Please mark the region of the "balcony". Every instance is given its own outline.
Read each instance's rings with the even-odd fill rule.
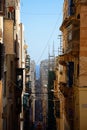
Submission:
[[[79,43],[73,40],[74,41],[69,41],[64,51],[65,55],[66,53],[69,54],[70,54],[74,56],[79,54]]]
[[[30,94],[31,94],[31,81],[30,81],[26,82],[26,84],[25,91]]]
[[[64,96],[64,97],[68,97],[69,94],[72,90],[72,88],[67,87],[67,83],[61,82],[59,83],[60,87],[59,88],[60,90]]]
[[[64,96],[65,97],[67,97],[68,96],[69,88],[68,88],[66,83],[62,82],[59,83],[60,87],[59,88],[62,93]]]
[[[30,59],[29,55],[26,55],[25,68],[27,73],[30,69]]]
[[[74,80],[73,82],[74,78],[74,62],[70,61],[67,61],[66,64],[66,71],[64,72],[63,73],[60,77],[60,84],[59,82],[60,87],[60,91],[66,96],[68,92],[68,90],[69,90],[74,87],[73,86]],[[68,58],[68,60],[69,60],[69,59]]]
[[[23,98],[23,109],[26,109],[24,110],[29,109],[29,94],[28,93],[24,93]]]
[[[17,83],[16,89],[17,93],[21,93],[23,89],[23,68],[17,68],[16,71],[16,85]]]
[[[64,54],[67,54],[65,53],[69,54],[74,55],[74,56],[79,54],[79,48],[80,34],[80,29],[79,20],[73,19],[69,20],[68,20],[65,26],[66,32],[66,36],[62,38],[64,38],[64,42],[65,46],[64,44],[65,47],[63,49]]]
[[[65,66],[67,65],[66,62],[71,60],[71,57],[66,53],[61,55],[58,57],[59,64]]]
[[[66,64],[66,60],[64,59],[64,55],[60,56],[59,57],[59,64],[64,65],[65,67]]]

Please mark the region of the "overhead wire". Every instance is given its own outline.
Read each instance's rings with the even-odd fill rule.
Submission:
[[[38,64],[44,54],[45,51],[52,36],[55,31],[57,24],[61,17],[60,16],[61,16],[61,12],[60,11],[59,15],[58,19],[57,20],[51,33],[48,40],[47,41],[45,47],[44,47],[40,56],[37,61],[37,65]],[[43,14],[35,13],[37,14],[24,12],[23,11],[21,8],[22,11],[20,12],[28,15],[57,15],[59,14]],[[21,4],[23,7],[23,1],[21,0]],[[59,4],[60,6],[60,3]]]
[[[42,13],[33,13],[25,12],[21,11],[22,14],[29,15],[59,15],[55,13],[54,14],[50,14],[44,13],[46,14]]]
[[[50,40],[52,36],[55,31],[56,26],[60,18],[61,17],[58,17],[54,27],[52,32],[51,33],[49,38],[48,41],[47,41],[45,46],[44,49],[43,49],[41,54],[37,61],[37,65],[38,64],[44,53],[47,47]],[[61,16],[61,13],[58,15]]]
[[[42,51],[41,55],[40,56],[37,61],[37,65],[38,64],[42,57],[46,49],[51,38],[56,28],[56,26],[61,17],[60,18],[62,11],[61,13],[60,11],[59,16],[54,26],[53,31],[52,31],[48,40],[46,43],[46,44],[43,50]],[[59,1],[59,7],[61,3]]]

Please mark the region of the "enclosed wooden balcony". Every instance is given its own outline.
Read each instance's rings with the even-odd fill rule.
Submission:
[[[64,96],[65,97],[70,97],[68,96],[72,95],[73,91],[73,87],[67,87],[67,83],[61,82],[59,83],[60,87],[59,88],[62,93]]]
[[[73,55],[77,55],[79,51],[79,47],[80,35],[80,23],[79,19],[76,19],[75,16],[70,16],[65,19],[64,20],[60,28],[60,29],[63,33],[63,51],[64,55],[66,53],[71,53]]]
[[[64,53],[71,53],[73,55],[77,55],[79,51],[79,47],[80,35],[80,29],[79,20],[74,19],[70,21],[69,20],[68,26],[67,24],[66,28],[67,33],[66,36],[65,40],[66,38],[65,45],[66,45],[64,49]]]
[[[73,40],[74,41],[69,41],[64,51],[66,53],[68,53],[74,56],[74,55],[78,55],[79,53],[79,43],[78,42]]]
[[[73,56],[66,53],[61,55],[58,57],[59,64],[63,65],[64,66],[68,65],[65,63],[72,60],[70,59],[73,59]]]
[[[17,68],[16,71],[16,84],[17,84],[16,88],[16,92],[20,94],[19,95],[22,93],[23,87],[23,68]]]
[[[60,55],[58,59],[59,63],[59,64],[64,65],[66,65],[66,61],[64,55]]]
[[[29,82],[26,82],[25,87],[25,91],[30,94],[31,94],[31,81],[27,81]]]
[[[68,88],[66,83],[62,82],[59,83],[60,87],[59,88],[62,93],[64,96],[65,97],[67,97],[68,96],[69,88]]]

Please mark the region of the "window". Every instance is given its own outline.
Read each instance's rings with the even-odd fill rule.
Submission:
[[[73,0],[68,0],[68,14],[69,16],[74,15],[75,11],[75,6]]]
[[[77,64],[77,78],[79,75],[79,64]]]
[[[22,68],[18,68],[16,72],[16,73],[17,78],[16,76],[17,80],[16,78],[17,83],[17,90],[22,90],[23,88],[23,69]]]
[[[60,101],[56,101],[55,104],[55,111],[56,117],[60,118]]]
[[[68,87],[72,87],[73,86],[73,82],[74,72],[74,62],[68,62],[67,65],[67,83]]]
[[[14,74],[13,69],[14,71],[13,61],[11,61],[10,64],[10,74],[12,82],[14,78]]]
[[[3,10],[3,0],[0,0],[0,12],[4,11]]]
[[[4,72],[4,91],[3,96],[6,96],[6,72]]]
[[[68,41],[72,40],[72,25],[69,25],[67,28],[67,39]]]

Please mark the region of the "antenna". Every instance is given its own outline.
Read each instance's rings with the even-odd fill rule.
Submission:
[[[54,47],[54,40],[53,43],[53,55],[55,58]]]
[[[50,70],[54,70],[55,65],[55,61],[54,48],[54,41],[53,44],[53,52],[51,56],[49,51],[48,56],[49,58],[48,63],[49,61],[48,66],[49,71]]]

